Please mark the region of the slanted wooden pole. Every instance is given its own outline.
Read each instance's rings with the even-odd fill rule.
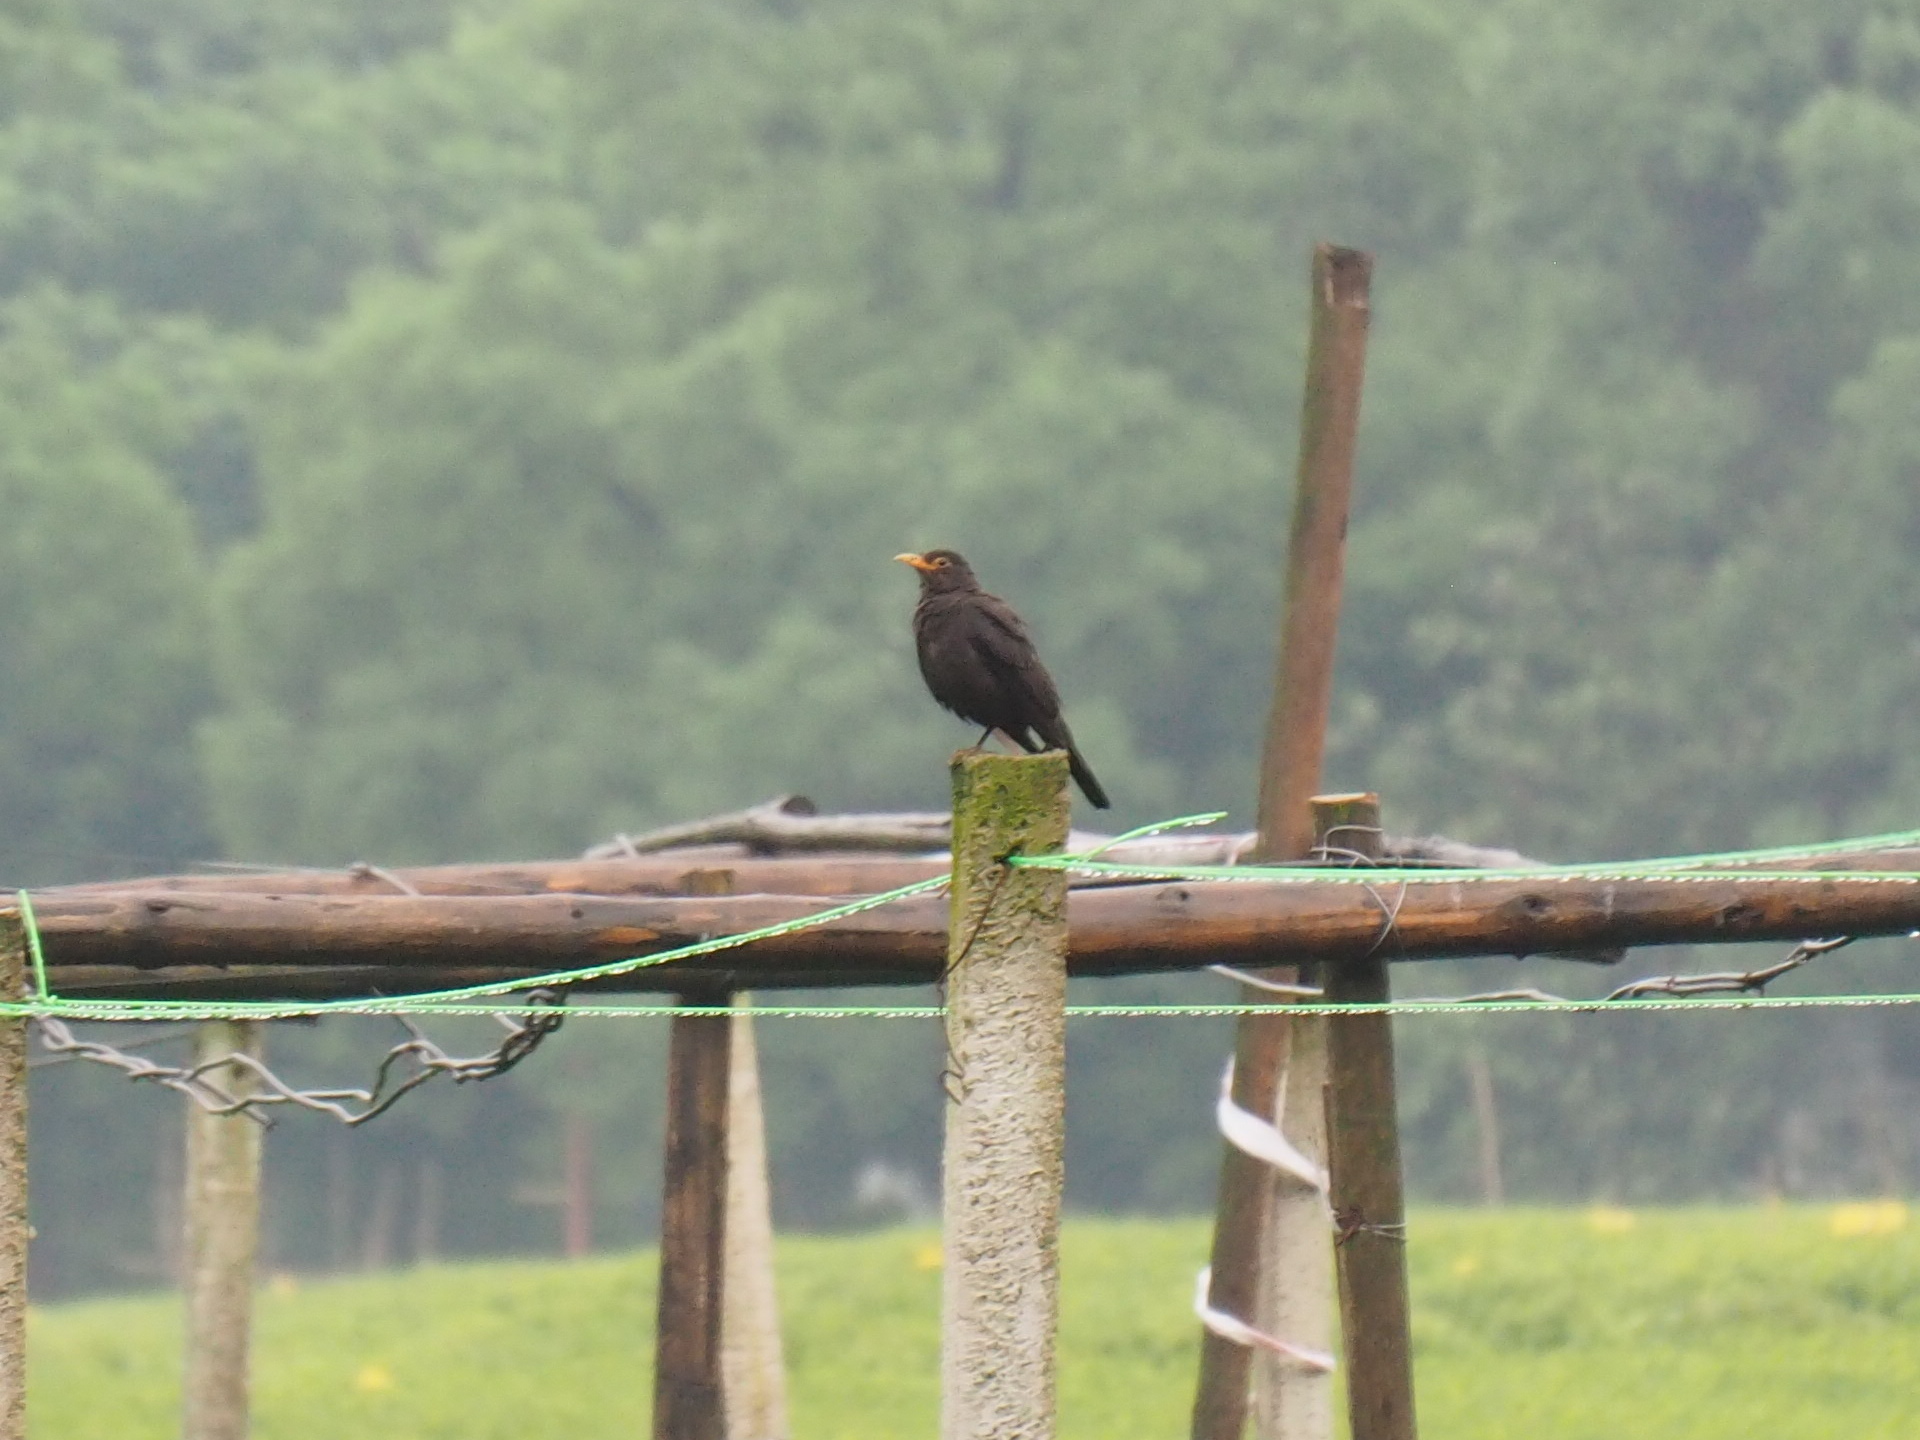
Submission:
[[[1272,1176],[1265,1166],[1230,1145],[1224,1149],[1216,1206],[1209,1299],[1213,1309],[1253,1322],[1261,1290],[1262,1246],[1268,1209],[1274,1194]],[[1210,1331],[1202,1331],[1199,1376],[1191,1425],[1192,1440],[1240,1440],[1247,1420],[1252,1359],[1247,1347]],[[1279,1088],[1279,1073],[1287,1058],[1292,1030],[1276,1006],[1240,1018],[1237,1029],[1233,1082],[1233,1102],[1257,1115],[1273,1115]],[[1245,985],[1240,992],[1245,1003],[1267,1005],[1274,997]],[[1295,970],[1266,970],[1266,977],[1295,979]]]
[[[27,1149],[27,1020],[17,1017],[0,1018],[0,1440],[26,1440],[26,1352],[27,1258],[29,1235]],[[26,998],[28,965],[23,927],[17,910],[0,913],[0,997],[13,1002]]]
[[[1059,1212],[1064,1170],[1066,875],[1060,871],[1008,867],[1004,856],[1058,852],[1068,834],[1067,758],[1058,751],[1032,757],[961,753],[953,764],[954,827],[947,978],[947,1033],[942,1380],[942,1440],[1047,1440],[1054,1434]]]
[[[183,1440],[246,1440],[249,1430],[251,1322],[260,1219],[263,1126],[245,1113],[215,1115],[188,1101],[186,1132],[184,1231],[185,1368],[183,1383]],[[195,1065],[207,1065],[237,1054],[260,1057],[263,1027],[256,1021],[214,1020],[200,1023],[195,1036]],[[253,1092],[255,1080],[247,1068],[228,1062],[204,1071],[210,1083],[237,1097]]]
[[[1390,1016],[1372,1014],[1335,1016],[1329,1024],[1327,1101],[1331,1187],[1351,1440],[1415,1440],[1415,1422],[1403,1188]],[[1323,823],[1341,847],[1367,855],[1378,855],[1379,807],[1376,795],[1330,797],[1318,803]],[[1388,1001],[1390,941],[1371,956],[1329,967],[1326,989],[1329,1002],[1360,1004]]]
[[[732,1018],[722,1015],[677,1015],[670,1022],[654,1402],[654,1440],[726,1440],[722,1359]],[[723,894],[732,890],[733,875],[723,869],[688,876],[692,893]],[[728,1001],[724,993],[694,992],[681,995],[681,1004],[708,1006]]]
[[[1316,248],[1312,272],[1311,319],[1298,468],[1284,586],[1275,687],[1260,777],[1259,818],[1263,859],[1292,859],[1303,853],[1312,837],[1307,802],[1318,790],[1329,714],[1370,307],[1371,254],[1323,243]]]
[[[752,1016],[739,1012],[732,1017],[729,1116],[728,1205],[722,1336],[727,1440],[788,1440],[790,1433],[776,1283],[764,1117]],[[751,996],[741,995],[736,1002],[750,1003]]]
[[[1285,574],[1275,688],[1261,764],[1256,858],[1273,861],[1302,858],[1313,840],[1308,802],[1319,786],[1331,692],[1370,301],[1371,255],[1323,243],[1314,251],[1311,317],[1296,486]],[[1277,1190],[1263,1165],[1229,1146],[1224,1152],[1211,1262],[1212,1307],[1267,1326],[1294,1324],[1332,1309],[1327,1283],[1294,1262],[1300,1247],[1283,1241],[1277,1250],[1265,1243]],[[1246,1423],[1251,1357],[1245,1347],[1205,1331],[1191,1429],[1192,1440],[1239,1440]],[[1281,1064],[1296,1025],[1275,1006],[1273,1012],[1243,1016],[1235,1038],[1235,1103],[1258,1115],[1275,1115]],[[1315,1402],[1309,1381],[1302,1415],[1268,1440],[1326,1440],[1329,1406]],[[1315,1076],[1305,1075],[1287,1093],[1312,1099]],[[1301,1065],[1311,1065],[1319,1043],[1317,1036],[1299,1045]],[[1253,987],[1242,987],[1243,1001],[1265,1005],[1274,997]],[[1297,981],[1297,971],[1275,968],[1262,978]],[[1274,1269],[1271,1285],[1260,1284],[1263,1265]],[[1276,1372],[1269,1381],[1284,1390],[1289,1382]],[[1270,1303],[1256,1307],[1264,1287]],[[1291,1409],[1284,1396],[1273,1405]]]

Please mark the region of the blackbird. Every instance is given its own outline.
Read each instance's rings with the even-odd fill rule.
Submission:
[[[1040,661],[1023,622],[1006,602],[982,589],[965,559],[952,550],[937,549],[921,554],[904,554],[894,557],[918,570],[922,591],[912,619],[920,669],[930,693],[941,706],[971,723],[985,727],[980,744],[995,730],[1002,731],[1030,753],[1059,748],[1068,752],[1071,774],[1088,800],[1097,808],[1109,808],[1109,799],[1076,747],[1062,714],[1057,688]]]

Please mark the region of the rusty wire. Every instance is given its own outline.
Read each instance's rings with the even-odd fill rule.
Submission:
[[[1854,936],[1829,939],[1804,941],[1779,962],[1747,972],[1728,971],[1646,978],[1621,986],[1607,996],[1608,1000],[1639,998],[1656,995],[1688,996],[1726,993],[1761,994],[1768,983],[1820,956],[1853,943]]]
[[[1803,941],[1779,961],[1748,971],[1726,971],[1646,977],[1623,984],[1602,998],[1606,1001],[1632,1000],[1660,996],[1683,998],[1722,994],[1761,995],[1769,983],[1823,955],[1852,944],[1856,936]],[[1551,1004],[1568,1004],[1566,998],[1531,988],[1479,993],[1458,998],[1458,1004],[1527,1001]]]
[[[518,1018],[502,1014],[492,1016],[507,1033],[493,1049],[470,1057],[450,1054],[406,1017],[395,1017],[409,1037],[389,1049],[376,1065],[371,1086],[303,1089],[288,1083],[257,1057],[239,1050],[185,1065],[168,1065],[137,1053],[137,1049],[188,1034],[178,1028],[119,1046],[77,1037],[69,1025],[52,1017],[34,1017],[30,1022],[45,1054],[35,1065],[80,1061],[100,1063],[136,1082],[149,1082],[182,1093],[210,1115],[244,1114],[266,1125],[274,1108],[287,1107],[325,1114],[352,1128],[383,1115],[407,1094],[443,1074],[458,1084],[488,1080],[507,1073],[530,1055],[564,1023],[564,993],[550,988],[528,991],[528,1000],[552,1009]],[[247,1084],[235,1085],[213,1076],[229,1066],[244,1072]]]

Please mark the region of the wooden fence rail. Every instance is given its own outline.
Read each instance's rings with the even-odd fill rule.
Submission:
[[[1552,953],[1599,946],[1799,940],[1811,936],[1904,934],[1920,927],[1920,880],[1851,878],[1694,879],[1683,876],[1588,879],[1546,876],[1482,881],[1270,884],[1240,881],[1156,883],[1071,893],[1068,967],[1075,977],[1174,971],[1214,965],[1336,964],[1380,953],[1395,960]],[[649,899],[551,895],[524,897],[333,897],[115,892],[82,897],[47,896],[36,901],[53,987],[63,995],[148,998],[349,997],[506,980],[642,955],[819,913],[829,902],[805,897],[750,895]],[[933,893],[746,946],[604,981],[598,989],[675,992],[692,984],[723,989],[930,983],[940,975],[946,948],[946,898]]]

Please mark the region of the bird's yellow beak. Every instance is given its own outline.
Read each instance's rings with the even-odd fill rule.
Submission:
[[[923,572],[932,570],[934,567],[924,559],[922,555],[910,552],[900,554],[893,557],[896,561],[907,564]]]

